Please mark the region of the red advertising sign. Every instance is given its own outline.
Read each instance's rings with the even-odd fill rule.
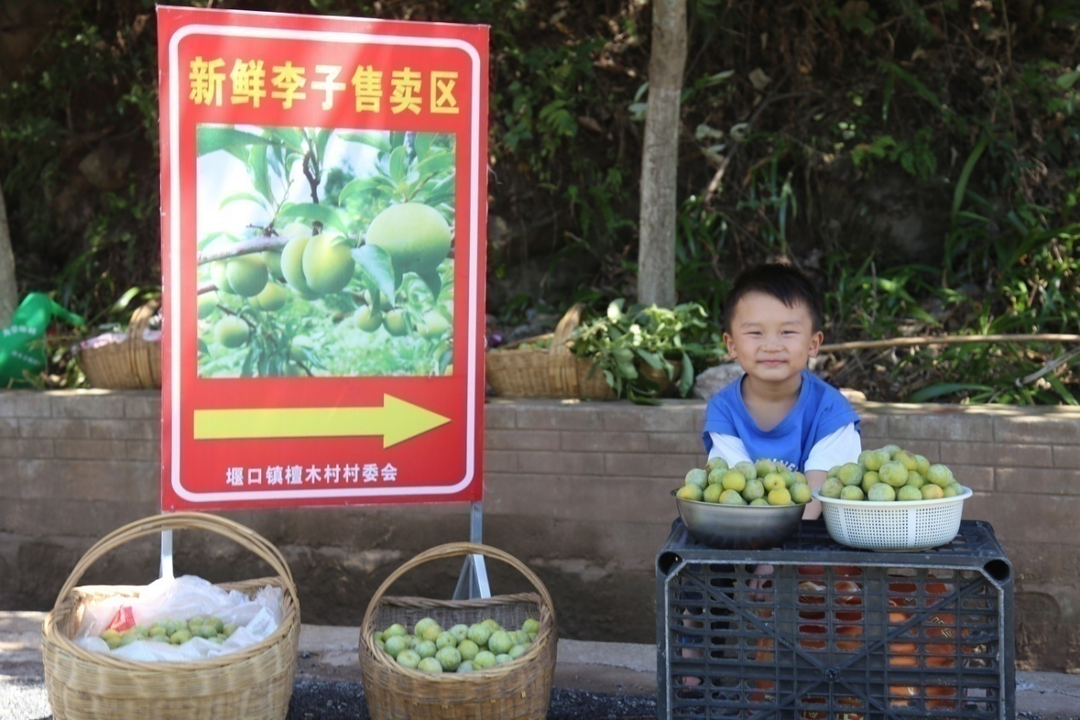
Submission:
[[[484,267],[486,241],[487,27],[159,7],[163,270],[162,510],[480,500],[482,493]]]

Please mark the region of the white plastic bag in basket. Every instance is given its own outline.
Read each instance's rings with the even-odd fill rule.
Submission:
[[[261,641],[270,636],[281,625],[283,596],[280,588],[269,585],[258,590],[252,598],[236,590],[226,591],[197,576],[186,575],[178,578],[162,578],[145,587],[137,598],[115,596],[85,606],[82,622],[73,640],[82,647],[95,651],[108,652],[113,656],[138,661],[184,661],[211,658],[238,651]],[[108,626],[122,606],[130,607],[136,625],[150,625],[159,620],[176,619],[186,620],[197,615],[218,617],[224,624],[237,624],[237,630],[221,644],[197,637],[178,646],[152,641],[137,641],[111,651],[99,636]]]

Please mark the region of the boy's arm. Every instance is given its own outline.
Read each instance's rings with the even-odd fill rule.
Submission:
[[[804,474],[812,491],[820,490],[827,477],[827,471],[821,470],[808,470]],[[805,506],[802,518],[805,520],[811,520],[819,518],[822,512],[821,503],[816,498],[812,498]]]
[[[811,450],[806,461],[804,473],[812,490],[819,490],[826,480],[829,468],[849,462],[855,462],[861,452],[861,436],[852,422],[818,441]],[[804,511],[803,519],[815,519],[821,516],[820,502],[815,499],[808,503]]]
[[[716,457],[721,457],[727,462],[729,467],[733,467],[736,463],[744,461],[753,463],[742,440],[735,436],[722,434],[714,432],[708,433],[713,443],[708,455],[709,459]]]

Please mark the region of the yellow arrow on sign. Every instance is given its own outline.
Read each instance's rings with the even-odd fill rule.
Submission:
[[[194,415],[194,438],[200,440],[362,436],[383,436],[383,448],[392,446],[450,422],[449,418],[389,395],[384,395],[383,407],[329,407],[195,410]]]

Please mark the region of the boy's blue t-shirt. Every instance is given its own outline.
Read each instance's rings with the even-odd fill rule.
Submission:
[[[742,440],[750,457],[754,459],[765,458],[779,460],[790,466],[802,470],[814,444],[852,422],[859,431],[859,417],[845,397],[836,389],[804,368],[799,396],[794,407],[778,425],[767,432],[759,429],[744,403],[741,392],[742,378],[723,388],[712,397],[707,406],[703,437],[706,453],[713,447],[709,432],[738,437]]]

